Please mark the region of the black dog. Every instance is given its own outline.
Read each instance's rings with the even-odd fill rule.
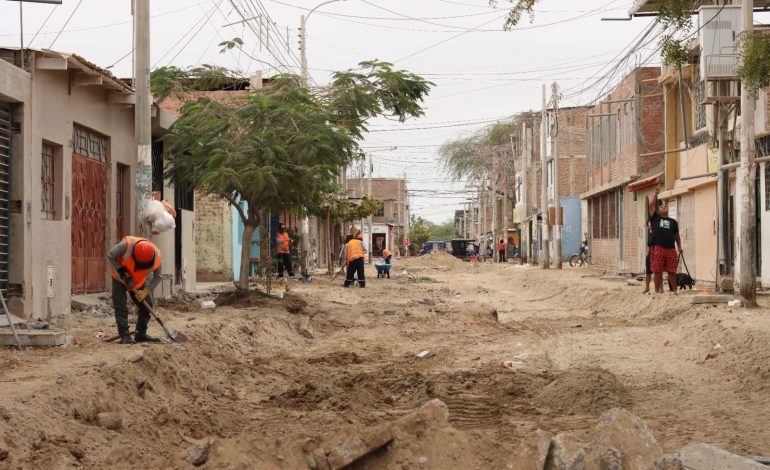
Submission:
[[[682,290],[688,286],[691,291],[695,284],[695,280],[687,273],[677,273],[677,283],[678,289]]]

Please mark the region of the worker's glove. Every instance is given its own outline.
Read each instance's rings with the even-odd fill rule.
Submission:
[[[138,302],[140,303],[144,301],[150,294],[149,290],[145,287],[136,291],[135,296]]]

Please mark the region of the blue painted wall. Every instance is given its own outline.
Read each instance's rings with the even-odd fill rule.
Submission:
[[[579,252],[581,241],[581,209],[580,198],[576,197],[570,197],[568,198],[561,198],[561,203],[564,214],[564,225],[562,228],[562,252],[563,260],[566,261],[573,255]]]
[[[241,255],[244,226],[238,213],[235,208],[231,207],[232,227],[233,265],[233,279],[237,282],[239,279],[241,263]],[[258,227],[254,232],[252,236],[251,252],[250,257],[255,258],[259,258],[260,248],[260,230]],[[244,211],[248,214],[248,204],[242,200],[240,204]]]

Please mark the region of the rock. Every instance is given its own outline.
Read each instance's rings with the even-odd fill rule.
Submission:
[[[427,465],[428,461],[428,458],[423,456],[422,456],[418,458],[418,463],[420,466],[424,466]]]
[[[584,470],[586,467],[586,452],[580,443],[578,443],[576,436],[570,433],[560,433],[552,439],[549,453],[543,468],[546,470]]]
[[[420,412],[434,418],[441,425],[448,425],[449,419],[449,411],[447,405],[441,400],[436,398],[431,400],[420,407]]]
[[[767,470],[767,467],[751,460],[707,444],[695,444],[681,449],[677,455],[684,468],[702,470]]]
[[[636,281],[636,280],[629,279],[626,283],[629,286],[640,286],[641,284],[641,283]]]
[[[314,332],[312,328],[309,323],[311,317],[307,316],[301,317],[298,327],[298,333],[302,336],[308,339],[314,339]]]
[[[656,470],[684,470],[684,467],[678,457],[674,456],[664,456],[657,464]]]
[[[197,467],[202,465],[206,463],[209,457],[209,452],[211,445],[211,441],[207,440],[206,441],[200,442],[193,445],[186,450],[186,461],[191,465]]]
[[[534,433],[524,440],[520,442],[518,447],[514,452],[513,457],[510,461],[508,467],[519,470],[543,470],[551,447],[551,443],[553,436],[551,433],[538,429]]]
[[[134,353],[126,357],[126,360],[131,363],[136,363],[142,360],[144,356],[144,351],[140,351],[135,353]]]
[[[331,469],[335,470],[343,468],[390,443],[394,438],[394,434],[389,426],[379,426],[365,431],[359,436],[353,437],[329,453],[327,460]]]
[[[325,451],[321,447],[312,452],[314,453],[312,455],[317,466],[317,470],[330,470],[330,468]]]
[[[318,465],[313,455],[308,453],[304,453],[304,457],[305,461],[308,466],[309,469],[314,470],[318,470]]]
[[[99,426],[110,430],[117,431],[121,429],[123,424],[122,419],[119,413],[107,412],[103,412],[98,414],[97,413],[96,421]]]
[[[656,441],[651,431],[640,418],[623,409],[614,408],[602,415],[596,428],[590,449],[590,460],[602,469],[623,470],[644,470],[655,468],[655,464],[663,458],[662,450]]]

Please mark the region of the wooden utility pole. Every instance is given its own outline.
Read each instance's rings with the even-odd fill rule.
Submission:
[[[751,307],[756,306],[756,227],[755,174],[755,140],[754,123],[755,99],[744,87],[741,94],[741,129],[740,136],[741,156],[740,165],[736,172],[736,188],[738,220],[738,229],[736,235],[736,244],[738,255],[736,266],[736,280],[739,293],[745,305]],[[753,0],[742,0],[742,31],[745,36],[753,33]]]
[[[137,147],[137,159],[135,177],[136,212],[136,222],[137,232],[140,236],[149,237],[150,229],[144,222],[144,211],[146,203],[152,199],[151,114],[152,99],[150,84],[150,0],[134,0],[134,55],[135,123],[135,139]]]
[[[562,220],[561,214],[560,193],[560,179],[558,141],[558,135],[559,131],[558,122],[558,103],[559,99],[558,92],[558,86],[555,81],[552,86],[553,108],[555,126],[551,126],[551,143],[553,163],[554,185],[554,204],[555,208],[554,235],[554,239],[555,261],[557,269],[562,269],[562,228],[561,224]]]
[[[541,267],[544,269],[550,269],[550,251],[549,216],[548,199],[547,195],[548,189],[546,133],[547,127],[546,90],[546,85],[542,84],[541,136],[541,205],[542,233]]]

